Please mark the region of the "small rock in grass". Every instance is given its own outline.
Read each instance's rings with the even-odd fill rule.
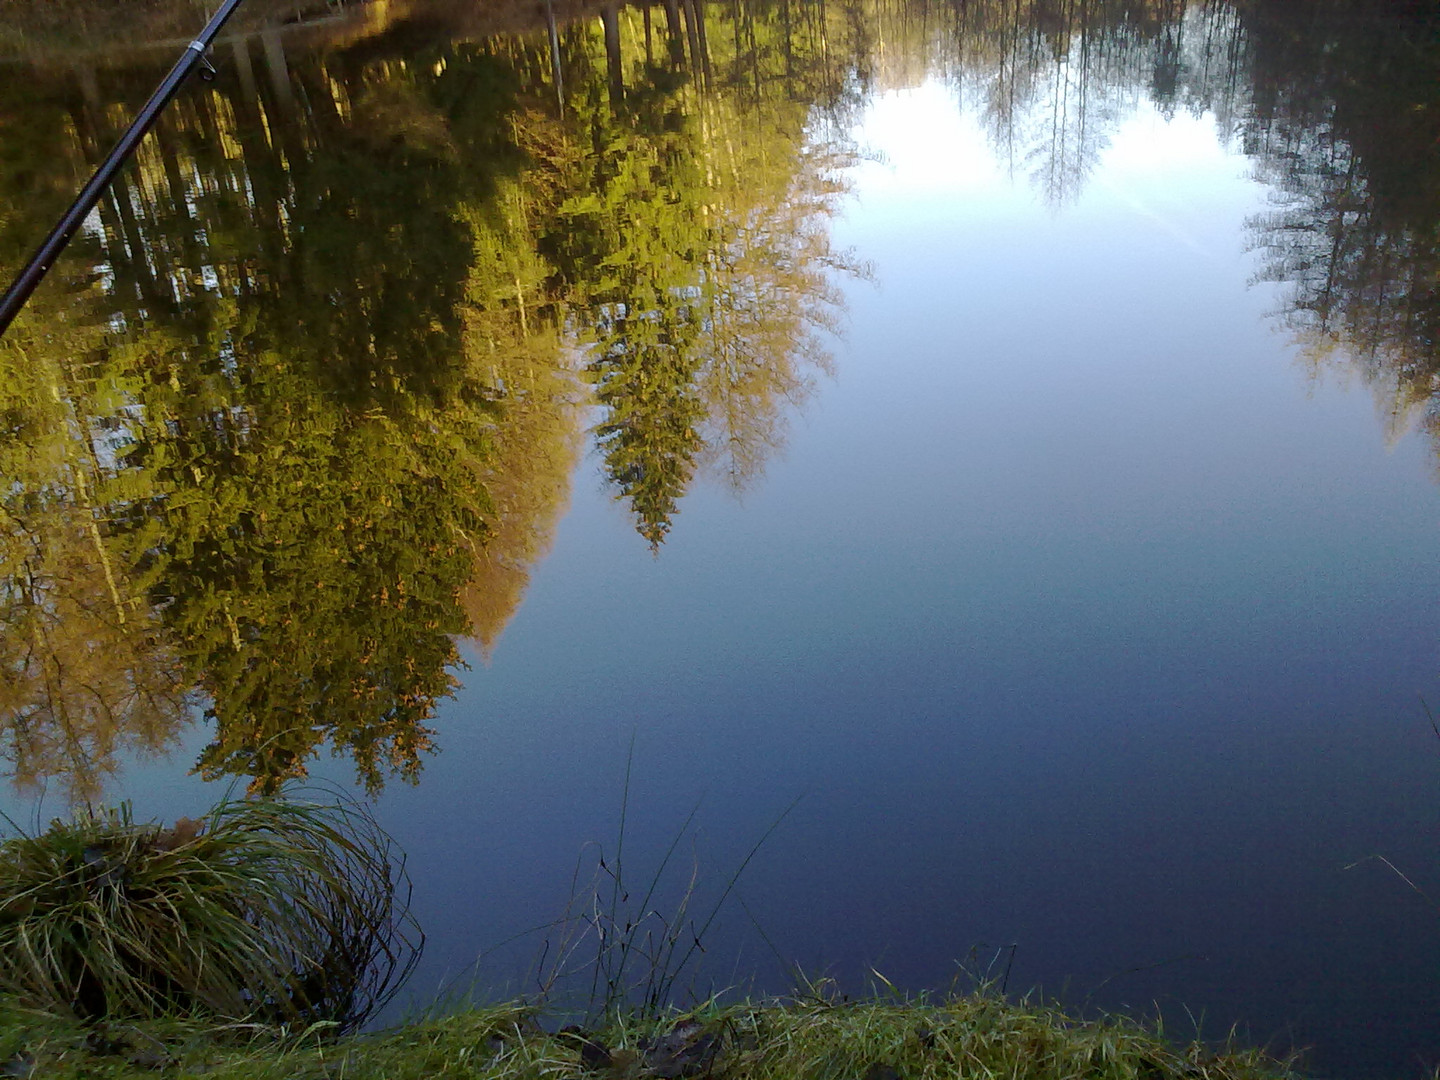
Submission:
[[[87,1034],[85,1041],[85,1048],[92,1054],[98,1056],[113,1056],[123,1054],[128,1048],[128,1043],[122,1039],[112,1038],[103,1027],[98,1027]]]
[[[640,1055],[636,1050],[627,1048],[616,1048],[609,1053],[609,1075],[615,1080],[629,1080],[640,1075],[642,1060]]]
[[[644,1044],[643,1048],[646,1065],[652,1074],[662,1080],[708,1075],[712,1070],[719,1047],[717,1037],[692,1020],[678,1022],[668,1033]]]
[[[143,1068],[152,1069],[162,1069],[174,1064],[174,1058],[161,1047],[142,1047],[135,1050],[127,1057],[127,1061],[132,1065]]]
[[[582,1065],[586,1070],[599,1071],[612,1066],[611,1053],[603,1044],[589,1036],[583,1029],[576,1025],[566,1025],[558,1034],[569,1037],[578,1044]]]

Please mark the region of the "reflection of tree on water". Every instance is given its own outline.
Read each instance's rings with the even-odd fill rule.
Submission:
[[[985,3],[926,9],[929,18],[902,23],[905,50],[928,58],[918,69],[937,73],[954,85],[963,104],[979,111],[999,160],[1014,174],[1025,174],[1050,204],[1059,205],[1079,195],[1119,123],[1134,112],[1147,92],[1164,108],[1172,110],[1182,72],[1187,21],[1182,0],[995,0]]]
[[[508,178],[500,181],[497,196],[483,211],[463,210],[476,244],[463,307],[465,351],[481,369],[500,410],[500,421],[490,426],[477,468],[488,499],[486,542],[476,552],[470,577],[459,593],[472,636],[490,653],[519,604],[532,566],[548,549],[555,525],[568,502],[571,478],[580,455],[586,397],[575,352],[566,340],[557,306],[548,296],[548,269],[526,232],[536,195],[533,186]],[[538,158],[543,151],[552,169],[559,173],[569,155],[558,145],[544,149],[548,128],[520,136]],[[537,124],[539,119],[515,117],[515,124]]]
[[[453,143],[460,137],[482,154],[505,141],[499,108],[446,119],[435,109],[436,86],[419,86],[402,67],[377,82],[363,63],[354,71],[293,68],[307,105],[295,124],[265,122],[291,105],[277,97],[201,98],[155,143],[107,208],[107,232],[97,239],[112,288],[94,304],[142,331],[122,343],[97,347],[97,375],[128,382],[128,418],[111,472],[151,488],[146,503],[105,506],[107,540],[120,548],[137,528],[157,532],[138,558],[149,576],[146,607],[173,643],[173,677],[203,689],[217,735],[200,760],[206,774],[247,774],[262,791],[303,770],[327,738],[353,756],[362,777],[374,786],[386,772],[416,774],[436,702],[454,688],[455,636],[467,628],[457,598],[488,530],[481,464],[484,432],[496,422],[492,376],[465,354],[462,311],[476,238],[456,226],[459,205],[487,200],[486,171],[464,170]]]
[[[9,486],[0,495],[0,692],[6,752],[22,778],[68,773],[77,796],[91,794],[121,748],[161,749],[184,722],[193,692],[217,725],[201,767],[270,788],[302,770],[325,742],[354,759],[365,783],[418,773],[436,706],[452,689],[461,633],[493,650],[564,507],[589,417],[603,470],[652,545],[665,539],[695,473],[708,464],[742,487],[783,441],[786,416],[828,364],[821,342],[836,313],[831,274],[855,270],[827,241],[846,145],[836,136],[864,101],[865,88],[938,70],[984,107],[992,139],[1055,200],[1072,196],[1126,110],[1148,92],[1162,109],[1208,110],[1260,161],[1287,199],[1255,232],[1273,276],[1291,284],[1290,321],[1313,342],[1338,342],[1402,408],[1435,394],[1434,48],[1406,37],[1399,19],[1361,39],[1256,0],[1238,9],[1136,0],[995,0],[967,5],[744,3],[707,10],[679,1],[650,11],[621,8],[557,33],[558,70],[547,34],[441,46],[407,22],[334,50],[287,56],[282,37],[236,47],[235,79],[187,96],[101,209],[100,224],[0,350],[0,454]],[[118,71],[72,88],[0,87],[8,166],[0,177],[0,260],[14,266],[28,249],[27,224],[68,192],[81,148],[103,148],[118,117],[149,89],[147,73]]]
[[[352,757],[366,784],[418,773],[436,704],[454,688],[455,637],[468,631],[492,648],[566,500],[585,412],[577,328],[600,325],[598,288],[578,275],[606,267],[553,261],[576,198],[617,139],[641,162],[663,156],[674,168],[659,201],[629,207],[692,293],[709,290],[691,316],[697,340],[718,337],[711,312],[735,290],[718,271],[772,240],[703,226],[686,240],[657,228],[673,195],[707,221],[779,222],[778,209],[724,207],[727,190],[713,182],[712,144],[739,131],[734,105],[705,104],[728,125],[723,131],[693,117],[703,104],[687,75],[709,59],[688,50],[666,84],[621,94],[622,112],[606,111],[616,65],[605,60],[603,35],[572,28],[563,37],[568,118],[604,111],[598,127],[556,120],[535,43],[411,47],[384,37],[316,57],[287,56],[277,38],[258,56],[237,45],[239,84],[185,97],[101,209],[101,228],[82,239],[68,280],[54,279],[4,345],[6,413],[43,418],[55,454],[39,454],[39,421],[6,425],[3,451],[34,466],[8,471],[3,537],[5,746],[18,777],[68,774],[74,795],[86,798],[123,747],[159,749],[185,722],[188,686],[197,687],[216,734],[199,762],[206,775],[243,774],[261,791],[301,773],[323,742]],[[103,105],[93,87],[54,102],[70,123],[36,131],[20,173],[63,193],[74,143],[98,149],[121,109]],[[758,143],[774,175],[763,195],[782,198],[804,146],[805,102],[791,102],[784,151]],[[45,416],[47,390],[23,379],[31,350],[56,362],[83,351],[83,372],[54,393],[68,419]],[[771,337],[754,318],[752,353],[781,367],[774,383],[794,392],[804,359],[763,352],[800,338],[792,327]],[[819,261],[791,275],[821,297],[826,248],[818,221],[802,246],[776,239],[773,250]],[[699,403],[693,427],[705,426],[719,368],[696,355],[681,393]],[[110,448],[81,474],[64,457],[76,431],[107,430]],[[24,218],[6,213],[0,251],[18,262]],[[646,399],[639,384],[604,401],[616,415]],[[145,92],[145,75],[109,76],[124,100]],[[635,78],[639,36],[628,36],[618,73]],[[805,313],[804,298],[774,307],[779,319]],[[634,119],[647,109],[677,130],[653,129]],[[705,49],[701,20],[693,18],[685,37]],[[718,426],[743,439],[736,408]],[[61,320],[80,328],[67,338],[48,330]],[[778,444],[778,409],[765,438]],[[734,250],[707,252],[724,235]],[[88,283],[79,264],[103,268]],[[636,456],[641,472],[664,463]]]
[[[0,471],[7,488],[0,500],[0,628],[0,743],[21,787],[38,787],[50,776],[62,776],[75,799],[97,798],[120,750],[158,752],[171,743],[187,716],[187,701],[166,638],[151,606],[142,600],[144,574],[103,532],[102,513],[116,501],[143,498],[143,487],[114,476],[100,461],[106,426],[72,409],[76,362],[68,356],[14,345],[0,352],[0,414],[11,437],[0,442]],[[84,333],[60,337],[69,349],[84,350]]]
[[[704,458],[721,461],[733,483],[751,477],[782,439],[781,401],[797,402],[808,389],[808,365],[823,369],[827,361],[813,334],[829,323],[834,304],[825,272],[847,266],[829,247],[824,222],[832,210],[837,159],[804,134],[808,109],[778,96],[745,47],[758,35],[753,17],[747,27],[735,26],[735,63],[690,63],[701,80],[725,72],[758,107],[739,107],[727,94],[681,86],[668,93],[647,90],[578,99],[573,106],[594,151],[584,162],[585,178],[563,205],[547,244],[592,349],[597,398],[606,412],[595,432],[608,476],[635,513],[638,529],[655,547],[662,542],[697,466]],[[694,4],[684,8],[693,56],[710,57],[704,20]],[[619,19],[606,41],[611,80],[625,77]],[[766,117],[766,138],[755,139],[757,111]]]
[[[879,72],[881,81],[934,72],[954,85],[963,107],[977,107],[1000,160],[1029,178],[1051,203],[1077,196],[1114,130],[1147,96],[1164,116],[1181,110],[1213,116],[1221,138],[1237,142],[1279,194],[1277,210],[1253,222],[1253,244],[1266,260],[1261,276],[1288,288],[1286,320],[1316,363],[1335,361],[1358,367],[1399,427],[1418,410],[1440,439],[1437,415],[1437,223],[1440,219],[1435,117],[1440,110],[1435,14],[1425,7],[1376,11],[1359,0],[1248,0],[1235,4],[1186,4],[1173,0],[1007,0],[954,6],[875,2],[880,37],[894,59]]]
[[[1278,209],[1252,222],[1253,244],[1265,256],[1264,278],[1284,285],[1288,302],[1283,317],[1317,366],[1338,362],[1354,364],[1372,387],[1398,435],[1417,411],[1440,446],[1440,152],[1440,55],[1433,24],[1398,18],[1357,23],[1344,3],[1316,4],[1308,35],[1287,33],[1287,13],[1257,1],[1246,10],[1261,115],[1249,139],[1278,195]],[[1309,74],[1304,82],[1286,82],[1281,73],[1296,68]]]

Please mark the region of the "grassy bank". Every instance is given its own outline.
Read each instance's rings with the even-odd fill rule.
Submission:
[[[432,1077],[641,1080],[648,1077],[711,1077],[735,1080],[927,1080],[958,1078],[1169,1080],[1221,1080],[1291,1076],[1285,1065],[1252,1051],[1168,1043],[1161,1034],[1120,1018],[1081,1022],[1053,1010],[979,994],[933,1003],[796,1001],[719,1007],[587,1033],[575,1030],[549,1031],[545,1018],[517,1005],[470,1010],[439,1019],[419,1021],[378,1034],[327,1040],[323,1028],[277,1041],[275,1032],[235,1025],[215,1028],[160,1022],[90,1026],[0,1005],[0,1075],[41,1078],[202,1076],[215,1080],[413,1080]]]
[[[636,1080],[683,1077],[752,1080],[920,1080],[967,1077],[1018,1080],[1232,1080],[1287,1077],[1288,1067],[1253,1051],[1167,1042],[1163,1032],[1124,1018],[1079,1020],[1056,1010],[986,992],[940,999],[853,1001],[831,995],[828,982],[810,984],[802,998],[710,1005],[683,1014],[666,1007],[691,951],[676,955],[682,924],[697,946],[713,916],[688,918],[689,894],[667,922],[650,908],[654,881],[634,913],[626,910],[616,851],[609,910],[597,892],[582,923],[595,932],[596,956],[579,958],[583,934],[559,949],[592,984],[588,1015],[606,1017],[586,1032],[543,1010],[516,1004],[464,1009],[374,1033],[354,1034],[389,998],[412,968],[423,939],[408,914],[403,858],[363,805],[332,794],[333,802],[251,798],[222,802],[201,820],[183,819],[172,827],[133,821],[127,807],[93,812],[0,842],[0,1078],[203,1076],[218,1080],[410,1080],[447,1076],[501,1080]]]

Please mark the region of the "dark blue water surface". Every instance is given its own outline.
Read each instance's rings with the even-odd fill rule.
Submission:
[[[479,572],[459,645],[461,686],[437,702],[414,787],[377,768],[373,811],[405,848],[428,953],[407,994],[414,1008],[457,986],[492,996],[534,992],[546,934],[516,935],[562,915],[579,864],[583,904],[598,853],[613,867],[624,801],[624,871],[637,897],[697,805],[656,901],[673,911],[695,866],[694,926],[763,836],[676,992],[786,991],[797,970],[855,996],[888,982],[910,993],[992,978],[1082,1007],[1161,1015],[1169,1032],[1309,1051],[1302,1066],[1329,1076],[1417,1075],[1440,1062],[1440,913],[1400,877],[1440,898],[1440,746],[1423,702],[1440,707],[1440,494],[1435,440],[1440,194],[1435,30],[1423,13],[1258,2],[1224,5],[985,5],[721,6],[699,21],[709,40],[666,54],[665,9],[619,11],[619,94],[598,14],[562,25],[561,113],[543,26],[512,38],[419,16],[339,37],[249,37],[250,89],[200,90],[131,182],[150,276],[127,294],[120,227],[99,218],[27,331],[64,352],[63,310],[99,305],[77,381],[75,415],[109,416],[120,458],[92,466],[112,479],[152,468],[123,447],[192,445],[182,403],[159,424],[158,373],[196,364],[211,412],[264,432],[280,411],[246,396],[279,371],[326,371],[284,400],[338,402],[338,430],[413,408],[355,390],[391,384],[453,417],[445,392],[415,388],[450,359],[448,311],[501,312],[524,333],[469,328],[461,351],[512,409],[489,420],[503,460],[484,474],[493,514],[533,537],[505,555],[519,606],[476,623],[499,571]],[[204,780],[186,772],[213,739],[241,676],[216,657],[294,665],[271,623],[191,601],[244,583],[193,585],[175,569],[199,542],[153,534],[111,553],[153,610],[195,721],[158,760],[123,736],[87,797],[134,800],[140,815],[192,814],[231,786],[298,770],[265,762],[263,738]],[[133,97],[150,67],[67,75],[47,40],[28,60],[54,87],[31,103],[7,91],[8,200],[37,191],[19,116],[68,127],[75,163],[90,153],[71,115]],[[267,326],[269,295],[300,297],[275,326],[359,303],[379,329],[298,346]],[[63,812],[77,765],[34,765],[2,807],[25,821]],[[149,498],[174,529],[184,484],[223,521],[230,497],[156,465],[148,495],[114,494],[127,522]],[[351,784],[356,742],[311,705],[310,775]],[[318,213],[369,167],[397,192],[347,212],[365,235],[348,239]],[[548,474],[528,480],[542,441],[503,441],[528,400],[550,420]],[[532,307],[482,298],[487,251]],[[533,242],[510,238],[505,199],[552,217]],[[537,364],[569,376],[572,397],[512,389]],[[388,212],[411,262],[367,255]],[[713,246],[643,259],[701,220]],[[472,190],[448,179],[473,149],[495,173]],[[696,310],[735,264],[741,302]],[[422,581],[446,547],[379,571]],[[58,712],[12,696],[6,706],[22,729]],[[38,219],[2,218],[15,264]],[[284,534],[286,552],[331,542],[319,527]],[[442,229],[406,216],[406,199],[440,205]],[[411,338],[382,296],[420,307]],[[570,142],[524,142],[541,117]],[[771,373],[758,399],[738,394],[752,368]],[[264,734],[257,696],[231,711]],[[329,257],[361,285],[325,285]],[[445,253],[459,231],[480,255]],[[471,121],[483,106],[515,122]],[[54,490],[27,476],[11,492]]]

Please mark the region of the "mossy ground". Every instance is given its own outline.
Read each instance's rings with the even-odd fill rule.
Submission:
[[[716,1080],[930,1080],[965,1077],[1049,1080],[1242,1080],[1292,1076],[1288,1065],[1254,1051],[1168,1043],[1161,1033],[1120,1017],[1082,1022],[1049,1008],[980,993],[933,1003],[799,1001],[739,1004],[612,1026],[592,1033],[548,1030],[545,1016],[515,1005],[466,1010],[368,1035],[329,1040],[323,1029],[286,1036],[241,1025],[213,1028],[181,1023],[111,1024],[96,1028],[0,1004],[0,1076],[51,1079],[205,1076],[211,1080],[405,1080],[443,1076],[493,1080],[644,1080],[651,1077],[712,1077]]]

